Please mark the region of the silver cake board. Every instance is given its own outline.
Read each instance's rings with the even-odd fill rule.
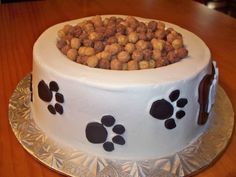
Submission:
[[[100,157],[60,144],[46,135],[36,124],[31,115],[31,97],[30,84],[31,76],[29,74],[19,82],[10,99],[9,100],[9,122],[16,137],[25,150],[42,163],[52,169],[58,172],[69,176],[82,177],[179,177],[192,175],[197,173],[213,164],[224,151],[228,144],[233,131],[234,123],[234,112],[230,101],[223,89],[219,86],[217,91],[216,100],[213,110],[210,115],[209,126],[203,134],[189,145],[180,151],[163,158],[155,159],[134,161],[132,160],[113,160]]]

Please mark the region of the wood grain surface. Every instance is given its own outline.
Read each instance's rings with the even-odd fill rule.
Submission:
[[[60,177],[63,176],[53,171],[42,165],[24,150],[15,137],[9,124],[8,115],[8,100],[19,81],[28,73],[32,71],[32,48],[35,41],[44,30],[57,23],[82,17],[100,14],[118,14],[131,15],[162,20],[179,25],[193,32],[203,39],[210,49],[212,53],[212,57],[217,61],[220,71],[220,84],[227,93],[232,103],[235,111],[236,109],[236,20],[219,12],[208,9],[199,3],[188,0],[89,0],[40,0],[38,1],[0,4],[0,177]],[[234,133],[231,142],[221,157],[210,167],[200,173],[195,177],[236,177],[236,138]]]

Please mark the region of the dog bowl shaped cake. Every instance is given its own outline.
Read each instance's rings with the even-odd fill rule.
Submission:
[[[193,141],[206,130],[208,123],[207,119],[214,101],[217,83],[218,71],[215,64],[211,59],[210,51],[203,41],[192,33],[178,26],[165,22],[165,28],[173,29],[184,38],[184,45],[188,52],[187,56],[180,61],[164,66],[138,70],[121,70],[101,69],[96,66],[90,67],[70,60],[57,47],[58,38],[57,33],[66,25],[83,25],[84,21],[90,22],[93,17],[88,17],[55,25],[43,32],[34,45],[33,52],[32,91],[33,92],[32,105],[32,116],[37,125],[50,137],[60,143],[97,156],[113,159],[125,159],[138,160],[158,158],[169,155],[181,150]],[[116,16],[105,15],[101,17],[104,22],[109,18],[125,20],[130,17],[114,15]],[[147,24],[151,21],[159,21],[135,17],[138,23]],[[125,46],[121,46],[121,50],[125,50]]]

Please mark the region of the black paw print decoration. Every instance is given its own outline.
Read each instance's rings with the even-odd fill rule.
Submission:
[[[175,118],[173,118],[174,111],[174,107],[173,105],[176,101],[176,106],[179,108],[184,108],[188,102],[189,101],[185,98],[179,98],[180,94],[180,92],[179,90],[175,90],[170,93],[169,98],[170,101],[164,100],[166,99],[161,99],[154,102],[153,102],[150,110],[150,114],[155,118],[161,120],[165,120],[165,127],[168,129],[172,129],[176,127],[176,125]],[[181,109],[176,112],[174,117],[176,117],[178,119],[182,119],[185,115],[185,111]]]
[[[50,113],[53,114],[60,113],[58,114],[63,114],[63,108],[61,104],[64,103],[64,97],[61,93],[57,92],[59,91],[59,87],[57,83],[55,81],[51,81],[49,84],[49,86],[46,84],[44,80],[41,80],[38,85],[38,94],[41,100],[42,100],[49,103],[48,107],[47,107]],[[55,105],[52,105],[51,102],[54,96],[56,101]]]
[[[103,146],[104,150],[110,152],[114,150],[114,143],[119,145],[123,145],[125,144],[125,140],[122,135],[125,131],[125,127],[123,125],[119,124],[115,124],[115,120],[116,121],[114,117],[110,115],[106,115],[101,118],[101,123],[97,122],[91,122],[87,124],[85,132],[88,141],[94,144],[102,144],[103,142]],[[112,131],[116,134],[112,139],[112,141],[107,141],[108,135],[107,127],[108,129],[108,127],[112,128]]]

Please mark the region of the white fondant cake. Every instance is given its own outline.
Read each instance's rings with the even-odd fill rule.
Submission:
[[[186,47],[189,52],[189,56],[177,63],[162,67],[153,69],[129,71],[119,71],[90,68],[86,66],[78,64],[67,59],[56,47],[57,37],[57,31],[61,29],[65,24],[76,24],[86,19],[84,18],[56,25],[48,29],[39,37],[34,46],[33,53],[33,62],[32,83],[33,91],[32,114],[34,119],[37,124],[46,134],[59,142],[79,149],[98,156],[115,159],[149,159],[161,157],[172,154],[182,149],[202,133],[207,126],[207,123],[203,125],[199,124],[200,105],[199,100],[200,95],[199,86],[203,78],[212,73],[212,65],[211,56],[208,48],[202,40],[192,33],[178,26],[169,23],[165,23],[167,27],[172,27],[183,35]],[[146,22],[150,20],[136,17],[138,20]],[[215,87],[211,87],[211,95],[214,95]],[[211,101],[208,107],[213,104]],[[212,82],[217,85],[216,81]],[[55,107],[56,111],[52,108]]]

